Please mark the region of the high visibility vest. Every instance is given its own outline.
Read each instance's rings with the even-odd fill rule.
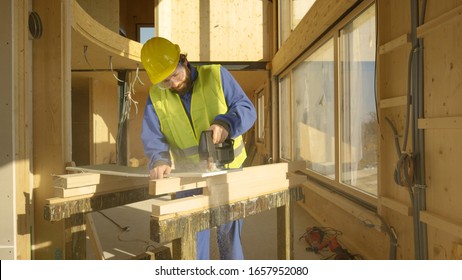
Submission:
[[[228,109],[224,95],[222,85],[219,65],[197,66],[198,75],[193,88],[191,104],[190,120],[178,94],[160,88],[156,86],[152,86],[150,90],[150,97],[160,122],[160,127],[168,142],[175,166],[188,165],[193,165],[199,163],[198,145],[201,132],[208,129],[217,115],[226,113]],[[234,141],[234,160],[225,167],[234,168],[240,168],[246,158],[246,152],[242,136],[238,136]]]

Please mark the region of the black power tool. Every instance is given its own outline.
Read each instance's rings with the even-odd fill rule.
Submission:
[[[208,171],[213,171],[223,169],[224,165],[231,163],[234,159],[234,140],[230,139],[226,139],[223,143],[217,144],[213,144],[212,138],[213,134],[212,130],[207,130],[202,132],[200,137],[199,144],[199,155],[201,162],[206,162]]]

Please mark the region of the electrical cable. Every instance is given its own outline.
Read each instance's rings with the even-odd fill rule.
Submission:
[[[118,223],[108,216],[101,211],[96,211],[110,221],[115,225],[122,231],[125,232],[130,231],[130,227],[128,226],[123,227]]]
[[[156,248],[160,246],[157,244],[151,244],[151,241],[148,241],[136,238],[132,239],[124,239],[120,236],[125,233],[129,232],[131,230],[130,226],[122,226],[113,219],[111,218],[101,211],[96,211],[100,214],[115,225],[117,226],[117,227],[120,231],[117,236],[118,240],[122,242],[140,242],[146,244],[145,251],[146,251],[151,247]]]

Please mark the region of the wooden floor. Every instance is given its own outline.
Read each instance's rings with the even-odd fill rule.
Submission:
[[[105,259],[111,260],[130,259],[159,244],[157,244],[149,240],[149,223],[151,211],[151,205],[149,200],[145,201],[123,206],[105,210],[101,213],[97,212],[91,214],[95,223],[96,228],[104,253]],[[269,211],[256,215],[248,217],[244,221],[242,233],[242,240],[245,258],[251,260],[273,260],[277,258],[276,249],[276,210],[269,210]],[[305,231],[306,227],[318,225],[300,206],[295,205],[294,210],[294,251],[295,259],[302,260],[321,259],[329,255],[321,255],[306,251],[307,243],[303,240],[298,239]],[[216,244],[211,241],[211,259],[218,259],[218,254]],[[94,259],[95,255],[91,246],[91,242],[87,242],[87,259]],[[216,240],[215,230],[211,230],[212,241]],[[128,226],[129,230],[122,230]]]

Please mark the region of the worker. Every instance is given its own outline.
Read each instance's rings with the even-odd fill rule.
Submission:
[[[246,157],[242,134],[252,127],[256,119],[256,110],[252,103],[227,69],[220,65],[214,65],[192,66],[188,61],[186,55],[180,52],[180,47],[165,38],[155,37],[147,41],[143,46],[141,52],[141,59],[144,67],[152,83],[147,100],[144,113],[141,136],[145,153],[149,160],[150,179],[159,179],[169,175],[173,167],[178,169],[189,164],[198,164],[199,159],[198,150],[199,138],[202,131],[207,130],[212,130],[213,144],[223,143],[228,137],[234,140],[234,148],[235,160],[229,164],[229,168],[237,168],[241,167]],[[244,259],[240,237],[242,226],[242,219],[222,225],[217,228],[217,240],[220,259],[233,260]],[[210,259],[210,229],[198,233],[196,237],[197,245],[196,259]],[[176,198],[200,194],[202,189],[176,192]]]

